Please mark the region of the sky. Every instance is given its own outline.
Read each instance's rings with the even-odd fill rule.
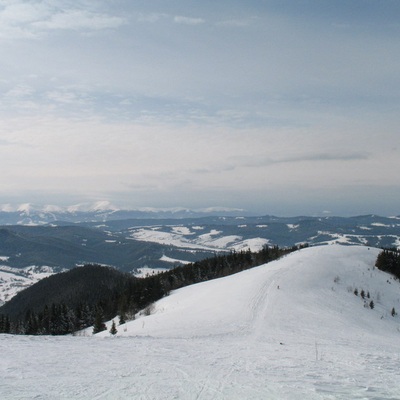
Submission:
[[[152,207],[177,207],[200,208],[216,206],[245,209],[256,214],[293,215],[356,215],[370,213],[385,215],[400,215],[400,134],[400,2],[396,0],[250,0],[246,1],[138,0],[91,1],[87,0],[0,0],[0,203],[26,203],[68,205],[84,202],[104,200],[125,208]]]

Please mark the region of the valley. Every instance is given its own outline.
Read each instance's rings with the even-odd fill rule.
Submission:
[[[0,212],[0,266],[3,276],[0,282],[0,302],[10,299],[13,293],[37,280],[27,280],[23,285],[15,284],[24,269],[45,269],[49,274],[87,264],[110,265],[122,271],[138,274],[144,270],[151,273],[211,257],[218,253],[247,250],[258,251],[265,245],[287,247],[305,243],[312,245],[334,244],[357,245],[392,248],[400,248],[400,217],[384,217],[373,215],[350,217],[286,217],[237,215],[239,211],[225,211],[225,215],[214,215],[186,210],[164,211],[127,211],[103,208],[91,211],[66,210],[55,212],[35,211],[26,207],[17,212]]]

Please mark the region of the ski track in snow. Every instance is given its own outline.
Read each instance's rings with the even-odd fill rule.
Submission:
[[[90,337],[39,337],[0,335],[0,394],[2,399],[140,399],[144,400],[159,399],[288,399],[340,399],[387,400],[400,398],[400,321],[380,317],[387,298],[391,305],[400,286],[396,280],[389,285],[386,281],[388,275],[372,269],[378,250],[334,245],[304,250],[267,265],[225,278],[184,288],[159,301],[154,315],[140,318],[126,324],[126,331],[119,325],[116,338],[106,332]],[[363,308],[360,298],[349,292],[346,287],[356,281],[368,290],[387,290],[374,311]],[[334,286],[333,279],[338,274],[341,282]]]
[[[6,367],[2,361],[0,392],[3,399],[147,399],[363,399],[398,399],[399,391],[398,374],[400,358],[389,350],[364,349],[358,353],[348,346],[331,343],[320,344],[321,359],[316,360],[313,342],[284,344],[265,342],[248,342],[231,337],[215,338],[176,339],[132,338],[108,338],[104,340],[96,338],[39,338],[19,337],[12,339],[13,345],[8,352]],[[0,340],[3,353],[11,341],[3,335]],[[348,356],[343,360],[343,355],[350,352]]]

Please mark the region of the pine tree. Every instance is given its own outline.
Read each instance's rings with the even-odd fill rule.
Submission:
[[[362,298],[363,300],[365,297],[365,292],[362,288],[360,295]]]
[[[6,331],[6,322],[7,316],[6,316],[2,314],[0,316],[0,333],[9,333],[7,332]]]
[[[82,319],[84,327],[86,327],[90,326],[94,324],[94,310],[90,308],[88,304],[85,304],[82,308]]]
[[[25,327],[26,331],[25,333],[29,335],[37,335],[38,333],[38,318],[36,313],[31,310],[26,311],[25,322]]]
[[[50,334],[55,335],[56,335],[60,334],[59,321],[60,317],[59,313],[59,309],[55,303],[52,303],[50,310],[50,322],[49,326]]]
[[[393,318],[396,314],[395,308],[393,306],[391,313],[391,314]]]
[[[370,308],[373,309],[374,309],[374,305],[375,307],[373,300],[371,300],[371,302],[369,304]]]
[[[50,312],[49,308],[46,303],[43,310],[42,325],[42,330],[43,334],[50,334]]]
[[[94,324],[93,329],[93,334],[95,334],[103,331],[107,329],[106,326],[103,321],[103,312],[101,308],[102,307],[97,307],[96,312]]]
[[[116,335],[117,331],[118,332],[116,328],[116,326],[114,320],[112,321],[112,325],[110,331],[110,332],[112,335]]]
[[[10,320],[8,315],[3,315],[3,313],[0,317],[0,333],[10,333],[11,327],[11,325]]]
[[[5,318],[3,329],[3,332],[6,333],[10,333],[11,329],[11,324],[8,314]]]

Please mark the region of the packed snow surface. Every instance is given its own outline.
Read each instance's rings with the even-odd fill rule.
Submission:
[[[400,317],[391,315],[392,308],[400,309],[400,284],[388,275],[375,269],[374,264],[379,250],[366,247],[330,245],[300,250],[274,262],[228,277],[198,284],[175,291],[155,304],[153,313],[117,327],[118,332],[115,338],[106,331],[94,336],[66,337],[39,337],[0,335],[0,391],[2,399],[264,399],[400,399]],[[363,289],[365,300],[359,295]],[[374,304],[373,310],[369,305],[372,300]]]

